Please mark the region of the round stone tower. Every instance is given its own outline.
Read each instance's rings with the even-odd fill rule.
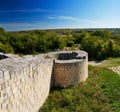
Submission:
[[[53,70],[54,82],[54,86],[67,87],[73,85],[73,86],[77,85],[81,82],[85,81],[87,79],[88,75],[88,54],[84,51],[60,51],[62,52],[58,52],[54,53],[54,57],[55,59],[53,65]]]

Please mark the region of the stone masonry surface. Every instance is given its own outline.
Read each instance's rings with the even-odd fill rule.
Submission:
[[[65,52],[57,53],[55,55],[57,59],[56,59],[53,64],[54,82],[54,86],[67,87],[72,85],[73,86],[78,85],[80,82],[85,81],[88,76],[88,67],[87,69],[88,60],[87,53],[83,52],[84,51],[79,51],[73,52],[63,51]]]
[[[46,99],[49,93],[51,86],[56,86],[67,87],[71,85],[76,85],[80,83],[81,81],[85,81],[88,76],[87,69],[87,53],[83,51],[76,51],[76,54],[72,52],[68,51],[64,52],[62,51],[60,52],[55,52],[49,53],[33,56],[28,56],[20,57],[16,55],[0,53],[1,60],[0,61],[0,112],[37,112],[41,106],[42,106]],[[59,56],[62,58],[62,61],[58,59]],[[69,60],[67,56],[71,57]],[[61,57],[63,55],[59,55],[60,54],[65,54]]]

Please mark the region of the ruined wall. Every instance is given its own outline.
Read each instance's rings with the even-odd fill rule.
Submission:
[[[87,53],[82,51],[70,52],[67,53],[62,51],[63,52],[55,52],[34,56],[28,56],[20,57],[16,55],[6,54],[4,54],[0,53],[0,104],[0,112],[37,112],[40,107],[42,106],[46,99],[49,93],[50,87],[52,86],[56,86],[67,87],[71,85],[76,85],[80,83],[78,82],[85,81],[88,76],[87,67],[88,67],[87,63]],[[60,53],[65,53],[65,55],[64,55]],[[61,60],[58,59],[63,59]]]
[[[59,55],[58,56],[58,60],[55,60],[53,66],[54,66],[53,70],[54,70],[53,74],[54,72],[54,86],[67,87],[72,85],[73,86],[77,85],[81,82],[85,81],[87,79],[88,75],[88,57],[86,52],[64,52]]]
[[[51,78],[52,71],[53,61],[48,59],[44,60],[45,59],[39,59],[38,56],[36,60],[36,58],[28,59],[29,60],[18,58],[10,58],[4,59],[0,61],[0,112],[37,112],[40,107],[45,101],[49,93],[50,88]]]

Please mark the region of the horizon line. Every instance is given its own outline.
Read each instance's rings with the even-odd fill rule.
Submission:
[[[28,31],[39,30],[43,31],[41,30],[81,30],[94,29],[120,29],[120,27],[108,27],[110,28],[104,27],[100,27],[102,28],[96,27],[97,28],[92,27],[90,28],[46,28],[34,29],[30,29],[16,30],[5,30],[7,29],[3,28],[6,32],[15,32]],[[1,26],[0,28],[2,28]]]

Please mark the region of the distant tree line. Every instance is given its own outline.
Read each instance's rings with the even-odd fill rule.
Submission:
[[[35,31],[17,32],[7,32],[2,28],[0,28],[0,52],[8,53],[27,54],[33,54],[49,52],[55,50],[59,49],[60,50],[64,49],[66,47],[74,47],[79,46],[79,49],[87,51],[89,55],[89,59],[99,60],[104,59],[110,57],[120,57],[120,34],[116,33],[112,33],[112,31],[108,30],[91,30],[93,31],[83,30],[77,31],[67,30],[57,31],[59,30],[52,31],[54,30],[45,31],[33,30]]]

